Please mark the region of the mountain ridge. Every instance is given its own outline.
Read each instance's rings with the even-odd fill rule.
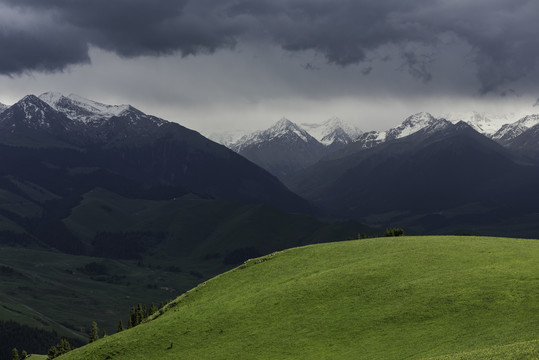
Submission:
[[[520,119],[515,122],[503,125],[497,132],[493,134],[492,138],[497,141],[503,145],[507,145],[514,139],[535,125],[539,124],[539,113],[534,115],[528,115]]]
[[[336,153],[284,180],[290,188],[337,218],[352,218],[372,226],[383,226],[388,223],[413,229],[421,233],[446,233],[462,228],[474,229],[492,234],[518,232],[527,236],[538,227],[530,220],[524,220],[539,209],[535,203],[539,198],[534,190],[534,183],[539,181],[539,167],[522,160],[510,150],[474,130],[471,126],[464,122],[459,122],[432,134],[426,128],[413,134],[366,149],[354,144]],[[499,224],[511,222],[511,227]]]
[[[58,111],[37,96],[31,95],[26,96],[0,114],[0,144],[13,147],[5,154],[17,158],[17,152],[22,154],[37,149],[48,149],[42,153],[63,152],[60,156],[50,160],[52,165],[63,157],[67,157],[80,166],[96,167],[149,186],[166,186],[218,197],[231,197],[248,202],[265,202],[280,207],[295,204],[287,210],[302,211],[309,208],[307,203],[292,193],[273,176],[225,147],[205,138],[197,132],[186,128],[178,124],[145,114],[131,106],[110,106],[73,96],[75,103],[62,95],[49,93],[45,98],[58,107]],[[43,156],[24,157],[37,169],[43,167],[38,161],[44,161]],[[58,162],[58,166],[73,166]],[[96,108],[92,112],[90,105]],[[89,106],[79,106],[83,103]]]

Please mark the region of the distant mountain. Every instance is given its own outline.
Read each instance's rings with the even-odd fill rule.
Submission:
[[[464,122],[453,124],[442,123],[445,127],[433,133],[427,127],[410,135],[366,149],[354,144],[305,169],[286,182],[290,188],[327,211],[333,216],[357,219],[371,225],[395,225],[409,227],[421,232],[450,232],[458,229],[511,234],[537,231],[536,219],[527,218],[539,210],[539,193],[535,190],[539,177],[539,167],[523,164],[508,150],[474,130]]]
[[[368,148],[413,134],[421,130],[432,133],[439,131],[452,124],[444,119],[437,119],[427,113],[419,113],[409,117],[399,126],[390,130],[381,132],[374,131],[363,133],[356,127],[336,118],[330,119],[321,124],[304,124],[300,127],[286,119],[282,119],[269,129],[251,134],[243,137],[234,144],[230,148],[266,169],[280,178],[285,179],[291,176],[297,171],[311,165],[338,150],[349,151],[346,149]]]
[[[371,148],[382,143],[405,137],[422,130],[428,133],[433,133],[448,127],[451,123],[444,119],[436,119],[430,113],[421,112],[411,116],[406,119],[398,126],[389,130],[380,132],[376,131],[372,131],[361,134],[355,141],[354,148],[362,148],[364,149]]]
[[[428,113],[422,112],[411,116],[404,120],[402,124],[397,127],[387,131],[385,140],[388,141],[402,138],[410,135],[422,130],[425,136],[447,128],[452,124],[450,122],[444,119],[437,119]]]
[[[337,149],[355,141],[363,132],[354,125],[344,121],[336,117],[334,117],[319,124],[313,123],[303,123],[301,125],[307,132],[324,145],[332,149]]]
[[[8,108],[8,106],[4,104],[0,103],[0,113],[1,113]]]
[[[514,113],[504,114],[495,114],[472,111],[473,112],[461,113],[450,113],[440,116],[453,123],[456,123],[460,121],[464,121],[478,132],[490,137],[498,131],[503,125],[513,123],[518,119],[518,115]]]
[[[258,131],[243,137],[230,147],[231,149],[267,170],[271,173],[280,178],[314,163],[327,153],[326,147],[319,142],[305,130],[284,117],[271,127],[263,131]]]
[[[539,114],[529,115],[522,118],[515,122],[503,125],[496,133],[492,135],[492,138],[501,144],[506,145],[514,139],[535,125],[539,124]]]
[[[240,139],[247,134],[246,133],[245,131],[237,130],[235,131],[215,132],[208,135],[207,137],[211,140],[218,143],[223,145],[229,148]]]

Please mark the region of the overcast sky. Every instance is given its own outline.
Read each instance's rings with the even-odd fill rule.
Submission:
[[[0,0],[0,103],[11,104],[27,94],[38,94],[51,90],[66,94],[74,93],[101,102],[113,104],[129,103],[143,111],[206,133],[225,130],[265,128],[284,116],[297,123],[320,122],[334,116],[351,121],[364,130],[382,130],[396,125],[409,115],[421,111],[428,111],[436,115],[474,110],[497,113],[537,113],[539,108],[534,106],[539,95],[539,1],[533,0],[165,0]]]

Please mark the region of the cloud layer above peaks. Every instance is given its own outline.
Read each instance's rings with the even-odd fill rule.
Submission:
[[[192,56],[213,54],[221,49],[235,49],[238,45],[261,44],[279,47],[289,53],[312,51],[322,56],[326,63],[337,68],[365,64],[365,74],[387,57],[397,57],[407,71],[418,81],[432,81],[431,69],[439,60],[440,52],[451,43],[458,42],[466,45],[467,53],[479,83],[479,92],[489,92],[525,77],[536,70],[539,58],[539,37],[536,30],[539,17],[539,2],[531,0],[325,0],[23,0],[0,0],[0,73],[11,76],[29,72],[59,72],[72,65],[90,63],[89,47],[100,48],[126,58],[145,56],[155,57],[175,55]],[[446,64],[448,73],[458,74],[459,70]]]

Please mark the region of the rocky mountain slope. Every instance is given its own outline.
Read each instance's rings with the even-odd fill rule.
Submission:
[[[539,115],[528,115],[512,123],[504,124],[497,132],[492,135],[492,138],[503,145],[507,145],[509,143],[514,139],[535,125],[539,124]]]

